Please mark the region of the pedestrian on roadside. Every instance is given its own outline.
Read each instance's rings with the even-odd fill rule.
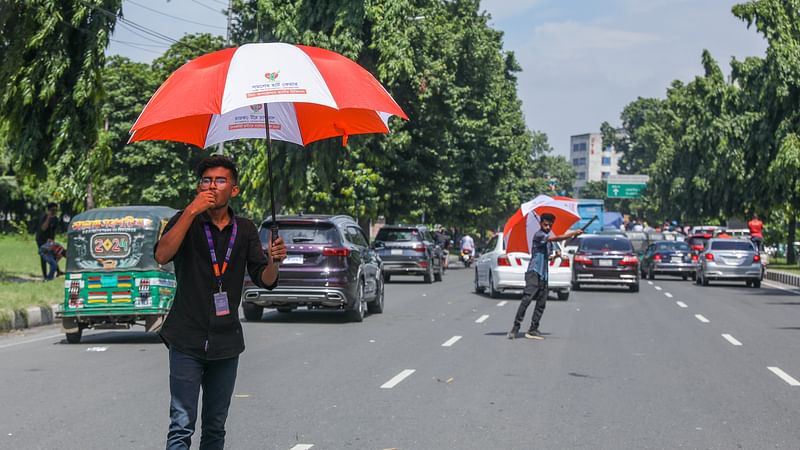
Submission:
[[[540,340],[544,339],[539,330],[540,321],[545,309],[548,292],[548,262],[561,256],[559,251],[553,252],[553,242],[567,240],[583,234],[583,230],[573,230],[559,236],[550,236],[552,226],[555,221],[555,215],[548,213],[543,213],[540,219],[540,230],[534,233],[530,247],[531,251],[531,258],[525,276],[525,287],[522,298],[515,317],[511,331],[507,335],[508,339],[516,338],[530,302],[535,299],[535,305],[530,328],[525,334],[526,338]]]
[[[48,266],[50,263],[41,252],[41,248],[49,240],[55,240],[58,223],[58,204],[51,202],[46,205],[46,212],[39,218],[35,231],[35,237],[37,248],[37,252],[40,257],[40,261],[41,271],[43,279],[47,280],[52,278],[48,278]],[[57,265],[54,273],[58,273]]]
[[[763,251],[763,223],[759,218],[757,214],[753,214],[752,219],[748,223],[748,228],[750,233],[751,241],[759,252]]]
[[[63,274],[58,267],[58,260],[59,260],[66,255],[64,247],[57,243],[53,239],[49,239],[40,247],[39,252],[40,258],[44,259],[49,266],[49,272],[46,273],[44,278],[46,282],[52,280],[56,277],[54,276]]]
[[[198,181],[196,197],[185,209],[177,213],[168,223],[162,236],[154,250],[155,258],[161,265],[174,261],[177,287],[173,304],[159,335],[169,348],[170,385],[170,423],[166,445],[167,450],[189,449],[197,418],[199,392],[203,391],[200,449],[223,449],[225,440],[225,425],[237,374],[239,356],[245,348],[238,312],[245,271],[259,288],[274,289],[278,284],[278,265],[286,256],[286,248],[282,239],[271,240],[265,255],[256,226],[251,220],[236,216],[229,204],[230,199],[240,193],[237,168],[230,158],[220,155],[213,155],[201,161],[197,169]]]

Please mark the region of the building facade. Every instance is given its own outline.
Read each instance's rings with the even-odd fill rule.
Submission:
[[[588,134],[572,135],[570,141],[570,161],[576,173],[576,180],[573,188],[576,196],[580,197],[580,191],[588,181],[605,181],[611,175],[618,174],[618,160],[620,156],[612,146],[603,146],[602,133],[586,133]]]

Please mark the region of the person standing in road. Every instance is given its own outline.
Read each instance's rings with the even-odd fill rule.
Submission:
[[[550,236],[552,226],[555,221],[555,216],[545,212],[540,219],[540,229],[533,236],[531,246],[531,258],[525,276],[526,284],[520,304],[516,313],[511,331],[507,335],[508,339],[515,339],[519,330],[527,309],[532,300],[536,301],[529,331],[524,334],[526,338],[540,340],[544,339],[539,330],[540,321],[545,309],[548,292],[548,262],[560,256],[560,252],[553,253],[553,242],[567,240],[583,234],[583,230],[574,230],[559,236]]]
[[[236,379],[239,355],[245,348],[238,312],[245,271],[257,286],[273,290],[278,281],[278,264],[286,257],[286,248],[281,238],[271,241],[266,256],[255,224],[248,219],[236,216],[228,201],[239,194],[238,172],[233,160],[221,155],[213,155],[200,162],[197,172],[199,178],[196,198],[169,221],[162,236],[154,249],[155,259],[162,265],[174,261],[177,285],[173,306],[160,332],[160,336],[169,349],[170,390],[170,423],[166,445],[167,450],[189,449],[197,418],[198,399],[201,388],[203,393],[200,449],[223,449],[225,440],[225,425]]]
[[[748,223],[748,228],[750,233],[751,241],[759,252],[763,251],[763,224],[760,220],[757,214],[753,214],[752,219]]]
[[[40,257],[41,271],[43,279],[47,280],[53,277],[49,277],[48,266],[50,263],[41,252],[41,248],[50,240],[55,240],[58,223],[58,219],[57,215],[58,209],[58,204],[51,202],[46,205],[47,212],[39,218],[35,232],[35,237],[37,248],[37,252]],[[61,273],[56,267],[56,274],[60,275]]]

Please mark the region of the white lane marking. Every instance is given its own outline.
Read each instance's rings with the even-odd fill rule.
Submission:
[[[681,301],[677,301],[676,303],[679,307],[684,308],[688,308],[688,305]]]
[[[652,286],[654,283],[651,281],[647,281],[648,284]]]
[[[655,286],[655,289],[659,291],[663,290],[662,289],[660,286]]]
[[[442,347],[450,347],[462,338],[462,336],[454,336],[442,344]]]
[[[50,335],[19,342],[12,343],[8,344],[0,345],[0,349],[5,348],[16,346],[39,341],[50,339],[57,337],[63,337],[63,334],[53,334],[55,335]]]
[[[486,321],[490,316],[488,315],[482,315],[474,322],[477,323],[482,323]]]
[[[311,449],[314,445],[312,444],[298,444],[293,447],[289,450],[307,450]]]
[[[708,323],[710,322],[709,319],[705,318],[703,315],[699,314],[695,314],[695,317],[700,321],[704,323]]]
[[[501,301],[496,305],[499,307],[505,306],[507,303],[507,301],[503,300],[505,301]]]
[[[764,281],[762,281],[762,284],[771,287],[779,289],[788,292],[796,294],[800,294],[800,291],[793,289],[784,287],[770,282]]]
[[[784,381],[791,386],[800,386],[800,382],[795,379],[786,373],[778,367],[766,367]]]
[[[742,346],[742,343],[729,334],[722,334],[721,336],[734,346]]]
[[[382,385],[380,389],[391,389],[401,382],[406,378],[413,374],[416,371],[413,369],[405,369],[397,375]]]
[[[673,295],[671,293],[667,292],[664,295],[669,298],[673,298]]]
[[[109,348],[107,347],[97,346],[95,347],[90,347],[85,350],[88,352],[104,352]]]

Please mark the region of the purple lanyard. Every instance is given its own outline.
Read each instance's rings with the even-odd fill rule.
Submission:
[[[220,291],[222,290],[223,276],[227,268],[237,234],[238,229],[236,220],[234,216],[233,221],[233,227],[231,236],[223,264],[221,269],[220,269],[216,255],[215,248],[211,232],[208,223],[204,224],[205,233],[207,238],[208,245],[210,252],[214,271]]]

